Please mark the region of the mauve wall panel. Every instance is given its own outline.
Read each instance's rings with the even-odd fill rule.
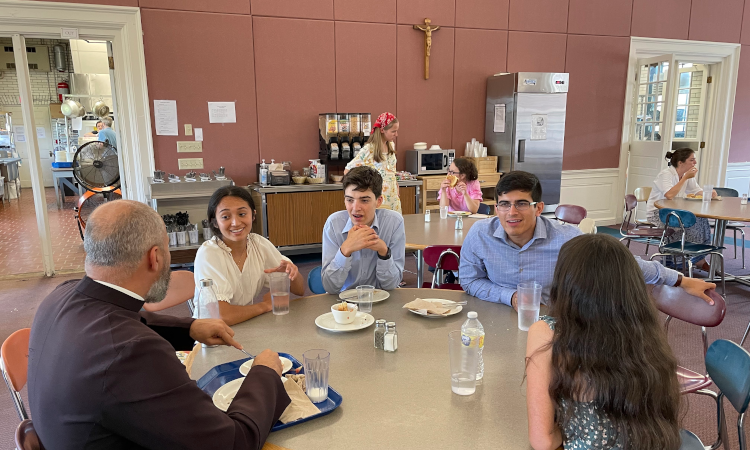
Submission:
[[[456,0],[455,12],[456,16],[455,21],[456,27],[492,29],[500,29],[504,30],[508,28],[508,4],[509,0]]]
[[[454,26],[455,22],[455,0],[397,0],[397,20],[399,24],[419,24],[424,23],[424,18],[431,18],[432,25],[449,26]]]
[[[607,36],[630,36],[632,0],[570,0],[568,24],[568,33]],[[663,20],[670,20],[665,16]]]
[[[137,0],[140,7],[145,8],[167,9],[187,11],[197,11],[239,14],[250,14],[250,0],[212,0],[208,1],[204,0]]]
[[[451,148],[452,136],[453,71],[454,63],[454,28],[442,29],[434,34],[430,62],[430,80],[424,80],[424,65],[423,36],[407,25],[399,25],[397,33],[397,116],[400,122],[398,143],[399,159],[399,166],[402,167],[404,162],[403,151],[412,148],[415,142],[426,142],[430,145],[438,144],[443,148]]]
[[[336,20],[383,23],[396,23],[396,0],[383,0],[379,1],[367,0],[334,0],[334,14]],[[373,40],[364,41],[362,45],[374,44]]]
[[[121,6],[125,6],[138,7],[138,0],[43,0],[46,1],[58,2],[69,3],[73,3],[96,4],[100,5]]]
[[[750,2],[745,5],[743,16],[743,19],[741,35],[741,44],[746,45],[750,45]]]
[[[535,1],[521,0],[510,0],[509,13],[509,30],[563,33],[567,32],[568,20],[568,0],[539,0]]]
[[[335,95],[335,78],[334,23],[329,21],[253,17],[255,35],[255,54],[260,155],[268,161],[273,158],[277,161],[291,160],[295,171],[308,164],[308,160],[318,156],[318,114],[336,110]]]
[[[251,10],[253,15],[313,19],[333,19],[333,0],[251,0]],[[294,35],[296,31],[292,28],[288,28],[287,33]]]
[[[739,67],[738,80],[735,100],[735,104],[728,162],[733,163],[746,162],[750,161],[750,127],[747,125],[750,121],[750,46],[742,46]]]
[[[568,95],[563,170],[605,168],[619,167],[619,155],[629,50],[629,38],[594,36],[583,36],[569,35],[567,45],[566,69],[570,76],[570,90]]]
[[[152,119],[152,127],[156,167],[167,172],[185,174],[178,170],[178,157],[202,157],[206,171],[225,166],[229,175],[240,185],[254,180],[253,169],[258,159],[257,126],[252,37],[252,22],[249,16],[144,9],[141,13],[151,112],[153,119],[153,99],[176,100],[179,136],[156,136]],[[237,124],[209,124],[207,105],[209,101],[236,101]],[[194,140],[193,136],[184,136],[184,123],[204,130],[203,153],[177,154],[176,145],[177,140]]]
[[[486,83],[487,77],[493,74],[506,71],[506,55],[507,31],[460,29],[455,30],[455,58],[453,104],[453,131],[452,148],[457,149],[457,155],[463,155],[465,148],[465,143],[476,137],[479,142],[484,142],[484,129],[486,94]]]
[[[690,19],[689,40],[739,43],[742,25],[744,0],[692,0],[692,6]]]
[[[524,71],[531,72],[565,72],[565,63],[567,34],[522,32],[510,31],[508,39],[507,71],[512,73]]]
[[[374,24],[343,22],[336,22],[336,100],[338,112],[370,112],[373,118],[385,111],[396,112],[396,24]],[[363,59],[361,35],[378,36],[377,45],[370,45],[367,52],[367,59]],[[371,63],[367,61],[377,61],[377,63]]]
[[[633,0],[633,12],[631,32],[631,36],[687,40],[690,21],[691,0]]]

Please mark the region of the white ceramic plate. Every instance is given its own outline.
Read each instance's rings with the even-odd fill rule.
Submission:
[[[367,313],[357,312],[355,319],[351,324],[340,324],[335,321],[332,313],[329,312],[316,318],[315,323],[318,327],[328,331],[337,332],[344,332],[355,331],[367,328],[373,324],[375,320],[373,316]]]
[[[240,366],[239,371],[243,376],[247,376],[252,366],[254,359],[250,359],[244,363]],[[292,362],[287,358],[279,356],[282,364],[282,374],[288,372],[292,367]]]
[[[241,377],[225,384],[215,391],[213,398],[214,405],[219,409],[226,412],[237,393],[241,385],[245,378]],[[288,380],[284,377],[281,377],[282,382],[286,382]]]
[[[701,197],[694,198],[686,197],[685,196],[685,200],[696,201],[703,201],[703,198]],[[712,198],[712,201],[722,201],[722,197],[720,196],[715,197],[717,198]]]
[[[359,302],[356,289],[350,289],[340,293],[339,298],[348,302],[355,303]],[[375,289],[373,295],[373,303],[381,302],[389,298],[390,296],[389,292],[384,290],[379,289]]]
[[[449,212],[448,215],[450,217],[460,217],[458,216],[465,217],[469,216],[473,213],[466,211],[452,211],[454,212]]]
[[[438,318],[451,316],[459,313],[463,310],[462,305],[457,305],[445,315],[441,315],[428,313],[423,313],[419,311],[411,310],[409,309],[408,311],[421,316],[431,318]],[[441,299],[422,299],[430,302],[441,303],[446,306],[455,305],[455,302],[449,300]]]

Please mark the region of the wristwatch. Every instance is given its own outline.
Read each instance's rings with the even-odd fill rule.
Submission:
[[[379,259],[382,260],[387,260],[391,258],[391,250],[389,246],[387,249],[387,252],[385,256],[380,256],[380,254],[376,252]]]
[[[679,287],[681,285],[683,278],[683,274],[679,273],[678,276],[678,278],[675,284],[674,283],[674,287]]]

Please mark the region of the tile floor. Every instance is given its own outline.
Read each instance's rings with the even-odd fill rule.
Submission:
[[[0,202],[0,277],[11,275],[43,272],[42,252],[37,228],[34,202],[31,188],[23,188],[19,199],[13,199],[8,203]],[[78,197],[68,196],[62,210],[58,209],[55,198],[54,188],[45,188],[45,194],[51,234],[55,271],[83,271],[85,256],[73,209]]]

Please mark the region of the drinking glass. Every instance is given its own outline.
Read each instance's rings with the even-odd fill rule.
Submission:
[[[748,194],[744,193],[743,195],[742,193],[741,202],[740,200],[741,205],[746,205],[748,202]]]
[[[306,378],[306,394],[313,403],[319,403],[325,401],[328,397],[328,380],[330,357],[330,352],[320,349],[309,350],[303,353],[304,370]]]
[[[713,185],[709,184],[703,186],[703,196],[702,201],[705,202],[710,202],[712,197]]]
[[[478,363],[478,340],[474,340],[468,339],[463,342],[460,330],[456,330],[449,333],[449,351],[451,378],[451,388],[454,393],[465,396],[474,394],[476,388],[476,374]]]
[[[522,283],[517,285],[518,326],[519,330],[528,331],[531,325],[539,320],[539,314],[541,298],[542,288],[541,284],[534,282]]]
[[[274,272],[269,275],[270,279],[270,291],[272,299],[272,311],[274,315],[283,315],[289,313],[289,302],[290,284],[289,275],[285,272]]]
[[[357,286],[358,302],[358,307],[360,312],[366,313],[370,313],[372,310],[372,306],[374,290],[374,286],[367,285]]]
[[[440,209],[440,218],[442,219],[446,219],[448,215],[448,206],[441,206]]]

